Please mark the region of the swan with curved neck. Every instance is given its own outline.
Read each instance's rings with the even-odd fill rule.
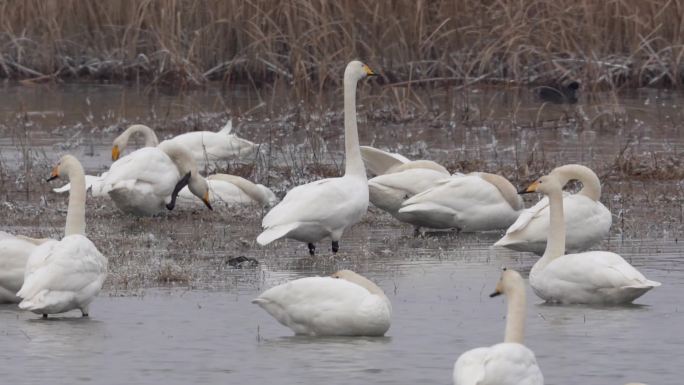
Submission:
[[[199,173],[196,164],[186,147],[171,141],[165,141],[157,146],[142,148],[124,157],[113,163],[102,182],[101,193],[107,193],[121,211],[139,215],[153,215],[163,211],[165,207],[170,210],[174,208],[176,198],[181,189],[187,185],[192,193],[203,201],[210,210],[208,183]]]
[[[454,228],[464,232],[489,231],[508,227],[517,219],[523,207],[522,199],[516,194],[516,190],[506,178],[498,175],[481,172],[474,172],[466,175],[458,174],[438,181],[430,188],[404,201],[398,213],[400,219],[417,227],[444,229]]]
[[[64,238],[60,241],[49,240],[36,247],[28,258],[23,285],[16,295],[22,299],[19,308],[41,314],[46,318],[48,314],[62,313],[74,309],[79,309],[83,316],[88,316],[88,308],[90,303],[99,292],[107,275],[107,260],[85,235],[85,209],[86,189],[83,169],[79,161],[71,155],[65,155],[53,169],[49,181],[66,175],[71,184],[67,213]]]
[[[592,170],[585,166],[574,164],[569,164],[557,168],[552,171],[559,179],[562,185],[571,180],[578,180],[582,185],[582,189],[575,194],[567,194],[563,195],[564,218],[566,229],[566,250],[574,252],[585,250],[608,236],[612,222],[612,216],[610,212],[599,200],[601,193],[601,185],[598,177]],[[540,255],[544,252],[549,225],[549,198],[543,198],[535,205],[523,211],[515,223],[508,228],[505,236],[494,244],[518,251],[529,251]]]
[[[117,161],[125,149],[131,136],[138,133],[143,135],[144,139],[144,147],[156,147],[159,143],[158,139],[154,131],[148,126],[140,124],[136,124],[130,126],[113,141],[112,152],[112,160]]]
[[[268,289],[252,302],[260,306],[279,322],[299,335],[326,336],[383,336],[390,327],[392,307],[389,300],[381,288],[368,279],[350,270],[341,270],[328,277],[308,277],[295,280]]]
[[[565,254],[565,227],[562,188],[567,181],[568,176],[563,169],[558,172],[554,171],[536,181],[521,193],[541,192],[549,198],[550,224],[546,248],[542,258],[537,261],[530,272],[530,284],[537,295],[546,301],[560,303],[613,305],[630,303],[653,288],[661,285],[659,282],[649,280],[641,273],[617,254],[603,251],[594,251],[572,254]]]
[[[464,353],[459,357],[454,366],[453,379],[455,385],[467,385],[471,384],[486,385],[543,385],[543,376],[536,361],[534,353],[524,345],[524,329],[526,314],[526,298],[524,281],[518,272],[508,269],[504,269],[494,291],[489,297],[493,297],[504,294],[508,303],[507,308],[506,325],[504,342],[490,347],[472,349]]]
[[[364,165],[359,147],[356,113],[356,94],[357,82],[365,77],[376,75],[368,66],[358,61],[352,61],[346,66],[344,79],[345,173],[343,177],[320,180],[294,188],[264,217],[262,224],[264,231],[256,238],[259,244],[264,245],[281,238],[291,238],[308,244],[310,254],[315,255],[315,243],[329,236],[332,241],[332,252],[337,253],[339,246],[339,241],[346,229],[359,221],[367,210],[368,202],[368,185]]]
[[[267,187],[260,184],[256,184],[250,181],[238,176],[226,174],[214,174],[206,177],[207,182],[209,186],[209,200],[214,203],[230,205],[256,204],[262,207],[271,207],[277,200],[275,194]],[[186,188],[182,189],[177,197],[185,203],[191,203],[196,202],[195,196]]]

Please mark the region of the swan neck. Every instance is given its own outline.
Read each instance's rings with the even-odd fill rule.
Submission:
[[[344,117],[345,139],[345,175],[350,175],[361,176],[365,179],[366,175],[359,145],[358,131],[357,126],[356,101],[357,80],[350,77],[345,74],[344,85]]]
[[[563,207],[562,190],[555,190],[548,193],[550,214],[550,227],[545,251],[542,258],[537,262],[545,264],[558,257],[562,256],[565,252],[565,227]]]
[[[126,146],[131,135],[138,133],[142,134],[145,142],[144,147],[154,147],[159,144],[158,139],[154,131],[149,127],[145,125],[140,124],[136,124],[129,127],[121,136],[123,140],[123,145]]]
[[[582,185],[582,189],[577,194],[586,196],[595,201],[600,200],[601,190],[601,185],[598,177],[590,168],[580,165],[573,164],[571,165],[567,165],[557,168],[555,172],[558,176],[562,186],[571,180],[578,180]]]
[[[182,146],[167,140],[160,144],[158,148],[162,151],[169,157],[176,167],[180,174],[182,176],[190,172],[192,177],[199,176],[196,163],[189,152]]]
[[[68,205],[65,228],[65,236],[76,234],[85,235],[85,211],[86,189],[85,176],[83,170],[79,163],[79,166],[73,165],[69,168],[68,175],[70,185]]]
[[[524,338],[524,332],[526,313],[526,303],[525,288],[523,284],[520,284],[510,288],[506,295],[508,304],[507,307],[507,316],[504,342],[511,343],[518,343],[523,344]]]

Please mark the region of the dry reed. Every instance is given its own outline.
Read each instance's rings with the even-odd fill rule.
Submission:
[[[237,81],[256,84],[279,81],[301,94],[316,93],[329,84],[337,85],[343,64],[357,56],[381,69],[387,82],[408,86],[436,82],[463,84],[479,81],[526,85],[567,78],[579,79],[591,87],[682,85],[684,64],[683,28],[684,0],[481,0],[431,1],[400,0],[379,2],[307,0],[276,1],[266,0],[169,0],[165,1],[131,0],[94,1],[86,0],[8,0],[0,3],[0,77],[35,80],[79,78],[193,86],[210,80]]]

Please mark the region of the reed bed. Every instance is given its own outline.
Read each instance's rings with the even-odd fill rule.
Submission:
[[[107,1],[73,0],[7,0],[0,3],[0,77],[36,81],[68,78],[197,86],[212,80],[249,83],[279,83],[303,96],[339,84],[342,68],[349,59],[359,57],[381,70],[386,83],[414,87],[431,83],[468,84],[483,82],[519,85],[578,79],[587,87],[682,86],[684,65],[684,0],[439,0],[429,1],[401,0],[373,2],[350,0],[300,0],[282,1],[260,0],[115,0]]]

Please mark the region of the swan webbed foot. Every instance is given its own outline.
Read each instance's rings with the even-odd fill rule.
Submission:
[[[313,256],[315,255],[315,250],[316,248],[314,244],[312,243],[308,243],[308,247],[310,255]]]
[[[89,316],[89,314],[87,313],[82,313],[82,318],[88,318]]]
[[[48,314],[44,313],[43,312],[42,317],[43,319],[47,319],[48,318]]]
[[[332,251],[333,253],[337,253],[339,249],[339,242],[337,241],[332,241]]]

